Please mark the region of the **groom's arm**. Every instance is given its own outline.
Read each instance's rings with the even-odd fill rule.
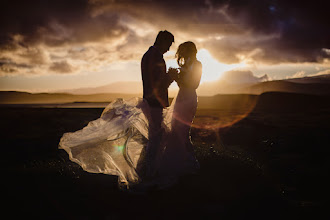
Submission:
[[[164,60],[159,60],[161,61],[158,61],[156,66],[155,73],[159,76],[157,81],[156,84],[158,88],[160,88],[167,89],[173,81],[173,79],[170,74],[169,75],[166,71],[166,65]]]

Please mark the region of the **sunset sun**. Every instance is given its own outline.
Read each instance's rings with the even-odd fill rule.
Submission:
[[[228,64],[222,63],[217,60],[211,55],[207,49],[201,48],[203,49],[198,50],[197,55],[197,59],[201,62],[203,67],[203,71],[202,75],[201,82],[206,82],[215,81],[221,78],[224,72],[232,70],[246,67],[246,65],[244,62],[232,64]],[[176,61],[176,60],[172,58],[176,55],[175,54],[172,50],[165,55],[167,59],[167,63],[166,61],[168,67],[178,68]]]
[[[215,58],[214,59],[207,49],[200,49],[197,54],[197,59],[202,63],[203,67],[203,73],[201,81],[203,82],[208,81],[214,81],[220,79],[224,72],[225,72],[230,70],[244,67],[245,65],[244,63],[232,64],[226,64],[218,62]]]

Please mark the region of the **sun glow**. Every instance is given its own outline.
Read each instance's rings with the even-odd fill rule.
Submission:
[[[209,81],[213,81],[217,80],[221,78],[224,72],[231,70],[245,67],[246,65],[245,63],[231,64],[226,64],[218,62],[217,60],[212,57],[208,50],[204,49],[200,49],[197,54],[197,59],[202,63],[203,67],[203,73],[202,77],[201,82]]]
[[[201,62],[203,67],[203,71],[202,75],[201,82],[213,81],[217,80],[221,78],[224,72],[232,70],[246,67],[246,65],[244,62],[236,64],[226,64],[218,62],[215,58],[214,59],[207,49],[200,49],[197,53],[197,59]],[[170,67],[177,68],[178,66],[175,59],[170,59],[165,63],[167,63],[167,67]],[[172,57],[176,54],[171,51],[166,54],[166,58]]]

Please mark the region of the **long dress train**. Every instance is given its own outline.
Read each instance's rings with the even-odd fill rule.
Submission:
[[[132,185],[140,183],[144,168],[145,161],[144,154],[148,139],[148,130],[149,106],[147,102],[140,98],[134,98],[129,100],[117,99],[109,104],[102,113],[100,118],[90,122],[82,129],[75,132],[65,133],[61,139],[58,147],[65,150],[69,155],[70,160],[79,164],[85,171],[93,173],[101,173],[118,176],[119,186],[125,188],[130,188]],[[182,108],[187,104],[184,100],[189,100],[183,90],[173,101],[170,107],[163,110],[163,121],[162,126],[165,132],[160,148],[160,152],[159,185],[168,177],[176,177],[184,173],[184,168],[189,166],[184,165],[190,153],[187,149],[186,142],[189,135],[189,126],[178,123],[178,119],[184,119],[184,116],[189,115]],[[191,97],[197,105],[197,97],[190,94]],[[188,134],[187,139],[180,138]],[[191,121],[194,113],[190,115]],[[172,112],[177,110],[177,114]]]

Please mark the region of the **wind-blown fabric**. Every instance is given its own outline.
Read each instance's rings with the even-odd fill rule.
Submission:
[[[129,100],[117,99],[109,104],[102,113],[101,117],[93,121],[89,122],[87,126],[82,129],[75,132],[65,133],[62,137],[59,144],[59,148],[65,150],[69,155],[70,160],[79,164],[85,171],[93,173],[101,173],[118,176],[119,186],[125,188],[129,188],[133,185],[138,184],[143,180],[147,158],[145,158],[145,151],[148,141],[148,134],[150,115],[150,106],[143,98],[134,98]],[[197,97],[195,89],[184,89],[179,90],[178,96],[172,102],[171,106],[163,110],[163,121],[162,125],[164,133],[158,150],[157,159],[157,176],[155,176],[154,183],[165,186],[175,182],[176,179],[182,175],[195,172],[200,168],[193,152],[189,133],[191,124],[195,115],[197,107]]]
[[[93,121],[89,122],[87,126],[82,129],[75,132],[65,133],[62,137],[59,144],[59,148],[65,150],[69,155],[70,160],[80,165],[85,171],[93,173],[101,173],[113,175],[118,175],[120,186],[128,186],[131,184],[137,183],[141,180],[137,171],[139,163],[143,165],[143,158],[141,156],[142,149],[147,145],[148,137],[148,118],[149,106],[147,102],[141,98],[134,98],[129,100],[117,99],[109,104],[102,113],[100,118]],[[167,133],[171,130],[171,110],[174,108],[169,108],[164,111],[164,120],[162,125]]]

